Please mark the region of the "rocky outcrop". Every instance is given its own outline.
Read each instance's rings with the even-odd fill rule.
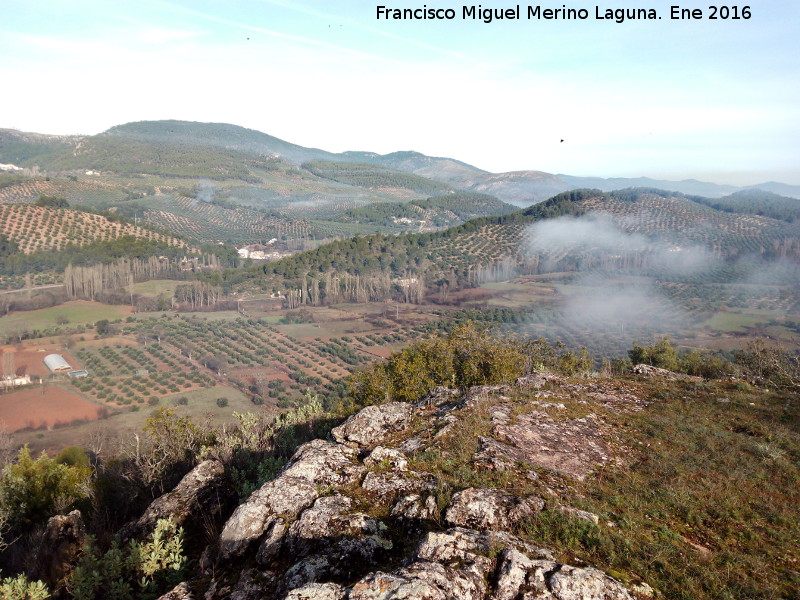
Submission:
[[[445,513],[445,522],[450,525],[468,527],[480,530],[509,530],[519,523],[522,519],[530,517],[544,508],[544,501],[536,497],[523,499],[509,493],[494,489],[480,489],[470,488],[455,494]]]
[[[592,470],[610,460],[610,452],[596,421],[591,415],[583,418],[556,420],[539,410],[518,416],[514,423],[498,424],[492,429],[492,437],[480,437],[480,447],[474,458],[476,462],[498,470],[506,470],[521,463],[539,466],[582,481]]]
[[[229,517],[235,506],[237,497],[225,473],[224,466],[216,460],[208,460],[201,463],[188,473],[172,491],[155,499],[140,518],[124,526],[120,532],[123,541],[134,538],[143,539],[153,533],[158,520],[169,518],[178,525],[184,528],[187,541],[193,546],[202,544],[206,532],[215,531]]]
[[[515,385],[522,388],[540,389],[548,384],[557,384],[563,382],[564,378],[556,374],[545,371],[542,371],[521,377],[516,380]]]
[[[79,556],[86,535],[85,526],[80,512],[76,510],[66,515],[58,515],[50,518],[40,544],[36,567],[33,573],[33,578],[40,580],[47,584],[50,589],[58,590],[61,586],[65,577],[75,565]]]
[[[398,403],[367,407],[332,432],[335,442],[316,440],[301,446],[276,479],[263,485],[233,512],[221,531],[216,555],[204,560],[204,576],[169,593],[162,600],[192,600],[192,593],[207,600],[390,600],[632,600],[631,594],[621,583],[595,568],[583,568],[557,563],[552,552],[516,535],[523,521],[546,509],[543,498],[502,489],[467,488],[454,490],[446,472],[435,475],[422,467],[432,456],[412,453],[425,448],[446,460],[452,460],[452,432],[462,432],[469,418],[485,425],[475,459],[530,482],[538,480],[530,465],[544,467],[561,475],[580,478],[608,458],[598,422],[593,417],[555,419],[547,410],[564,411],[563,404],[535,399],[541,394],[555,395],[550,391],[532,393],[520,412],[512,395],[537,382],[522,383],[515,387],[488,386],[457,395],[444,388],[417,405]],[[597,523],[597,516],[559,504],[549,507]],[[414,427],[414,436],[404,435],[413,419],[428,418],[429,428]]]
[[[560,565],[546,576],[546,583],[549,590],[557,600],[633,600],[632,596],[620,582],[594,568],[579,568],[566,565]]]
[[[659,377],[671,381],[690,381],[699,382],[704,380],[701,377],[693,376],[682,373],[679,373],[665,369],[645,364],[637,364],[632,369],[632,373],[649,377]]]
[[[195,600],[195,597],[192,593],[187,583],[183,582],[167,593],[159,597],[157,600]]]
[[[285,600],[344,600],[347,596],[346,590],[342,586],[331,583],[319,584],[313,583],[295,589],[291,591],[285,596]]]
[[[219,541],[218,563],[221,563],[242,554],[253,544],[263,537],[267,537],[266,543],[278,531],[282,530],[286,521],[295,519],[304,510],[310,507],[322,494],[323,487],[345,486],[358,480],[365,468],[356,462],[357,451],[341,444],[334,444],[320,440],[315,440],[301,446],[279,476],[254,492],[247,501],[238,507],[223,528]],[[262,548],[258,554],[268,555],[270,551]]]
[[[412,404],[398,402],[393,402],[385,404],[366,407],[339,426],[333,429],[331,433],[333,437],[337,442],[367,449],[373,449],[390,435],[403,430],[410,423],[413,412]]]

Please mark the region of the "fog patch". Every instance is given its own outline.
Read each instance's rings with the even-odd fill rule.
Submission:
[[[587,274],[580,277],[570,285],[575,285],[574,291],[566,296],[562,311],[563,324],[571,328],[598,331],[608,331],[620,333],[643,334],[670,333],[689,325],[689,316],[685,310],[661,292],[651,281],[634,278],[608,280],[598,275]]]
[[[196,186],[196,190],[195,199],[208,203],[212,202],[214,200],[216,192],[216,186],[211,180],[200,180]]]

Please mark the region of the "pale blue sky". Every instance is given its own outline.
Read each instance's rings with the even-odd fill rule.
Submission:
[[[375,1],[314,2],[307,0],[217,1],[139,0],[135,2],[76,0],[0,0],[0,126],[47,133],[96,133],[126,121],[168,118],[232,123],[259,130],[299,144],[332,150],[415,151],[456,158],[494,172],[527,169],[578,175],[694,178],[745,185],[773,179],[800,185],[800,1],[752,0],[750,20],[669,21],[669,6],[679,0],[611,1],[600,8],[643,7],[656,9],[662,20],[618,23],[594,20],[595,4],[578,0],[566,6],[590,9],[587,21],[419,22],[377,21]],[[388,6],[455,8],[460,18],[462,3],[429,0]],[[680,5],[707,11],[708,4],[691,0]],[[483,6],[514,7],[512,3],[484,2]],[[541,6],[559,8],[563,1]]]

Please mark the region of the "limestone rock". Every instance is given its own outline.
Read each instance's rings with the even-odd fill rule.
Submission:
[[[416,408],[438,407],[456,400],[459,396],[459,391],[455,389],[449,388],[442,386],[437,386],[418,400],[415,404]]]
[[[413,412],[413,408],[411,404],[400,402],[393,402],[380,405],[368,406],[349,418],[341,425],[333,429],[331,433],[335,440],[342,444],[351,444],[361,448],[372,449],[393,433],[403,430],[410,422]]]
[[[507,548],[500,555],[496,581],[494,587],[495,591],[492,600],[514,600],[518,597],[523,586],[531,593],[531,597],[544,600],[550,600],[554,598],[546,588],[545,574],[553,570],[558,566],[555,562],[542,560],[534,560],[513,548]]]
[[[187,583],[183,582],[178,585],[172,590],[161,596],[156,600],[194,600],[195,598],[190,589]]]
[[[620,582],[595,568],[580,568],[564,565],[547,576],[547,586],[551,593],[559,600],[633,600],[632,596]]]
[[[599,525],[600,521],[599,516],[590,512],[563,505],[558,505],[556,508],[559,512],[594,524],[595,525]]]
[[[266,595],[265,591],[270,590],[274,584],[274,574],[267,572],[262,572],[255,569],[245,569],[241,574],[238,581],[229,596],[223,596],[228,600],[262,600],[268,597],[272,597],[271,593]]]
[[[220,548],[217,559],[220,564],[235,556],[243,554],[248,547],[268,531],[281,516],[293,519],[305,508],[311,505],[319,494],[315,484],[305,479],[281,476],[256,490],[245,503],[241,504],[227,521],[220,536],[219,544]]]
[[[278,556],[283,546],[283,541],[288,529],[286,522],[281,518],[276,518],[269,527],[256,555],[257,562],[261,564],[269,564],[272,560]]]
[[[85,527],[81,514],[77,509],[66,515],[57,515],[49,519],[40,545],[34,579],[41,579],[52,589],[60,586],[65,577],[69,574],[76,563],[86,534]]]
[[[280,476],[295,477],[307,480],[319,486],[346,486],[358,479],[364,471],[363,467],[357,463],[357,451],[342,445],[331,443],[317,439],[300,446]]]
[[[206,527],[221,524],[230,514],[236,502],[236,495],[226,475],[222,463],[215,460],[206,460],[198,465],[184,477],[174,489],[154,500],[139,519],[125,525],[120,532],[122,539],[145,538],[154,531],[158,520],[169,518],[179,526],[184,527],[190,545],[201,545],[204,540]]]
[[[383,474],[367,473],[361,487],[368,492],[378,500],[382,502],[394,500],[396,497],[413,493],[434,491],[437,487],[438,481],[432,474],[409,471],[393,472]]]
[[[435,497],[430,495],[423,497],[418,494],[410,494],[400,499],[394,506],[391,512],[391,516],[404,524],[409,525],[417,524],[422,522],[435,520],[439,514],[439,509]]]
[[[346,590],[339,585],[332,583],[312,583],[299,588],[294,589],[287,594],[284,600],[344,600],[346,597]]]
[[[455,527],[441,532],[430,531],[419,545],[414,555],[416,559],[446,563],[461,563],[469,561],[475,562],[477,556],[479,562],[488,561],[487,555],[500,548],[512,548],[536,559],[553,560],[552,551],[532,545],[509,533],[493,531],[482,532],[461,527]],[[484,563],[491,569],[491,563]]]
[[[408,467],[408,459],[400,450],[385,448],[378,445],[364,460],[364,465],[368,467],[377,467],[386,466],[393,470],[405,471]]]
[[[652,377],[660,377],[672,381],[678,380],[681,381],[693,381],[698,382],[703,381],[702,377],[692,376],[686,374],[674,372],[666,369],[660,368],[645,364],[637,364],[632,369],[632,373]]]
[[[445,522],[452,526],[459,526],[482,530],[510,529],[522,519],[533,515],[544,508],[544,500],[534,497],[523,499],[500,490],[468,488],[454,495],[452,500],[445,513]]]
[[[596,421],[591,415],[583,418],[556,420],[539,411],[526,414],[519,415],[513,424],[498,424],[492,428],[492,437],[480,437],[481,448],[473,457],[476,462],[501,470],[507,469],[518,463],[537,465],[582,481],[598,465],[605,464],[609,459],[610,452]]]
[[[519,387],[526,388],[540,389],[549,383],[560,383],[564,381],[564,378],[551,372],[543,371],[520,377],[515,381],[515,385]]]
[[[352,500],[345,496],[331,496],[318,499],[311,508],[305,510],[289,528],[285,541],[288,552],[293,556],[303,556],[316,549],[328,550],[340,538],[360,538],[380,535],[380,528],[377,521],[362,513],[347,514],[352,505]]]
[[[238,507],[223,528],[219,542],[220,547],[217,559],[219,564],[233,557],[243,554],[250,545],[272,530],[278,518],[293,520],[319,497],[323,487],[350,485],[360,478],[365,468],[356,462],[356,450],[317,439],[300,447],[279,476],[254,492],[247,501]],[[263,560],[272,551],[265,548],[261,554]],[[272,540],[271,544],[277,544],[279,540]]]

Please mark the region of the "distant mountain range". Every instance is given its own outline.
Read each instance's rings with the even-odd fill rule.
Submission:
[[[501,200],[519,206],[526,206],[540,202],[560,192],[581,188],[595,188],[604,191],[634,187],[646,187],[717,198],[745,190],[757,189],[800,199],[800,186],[773,182],[741,187],[693,180],[671,181],[647,178],[615,178],[579,177],[563,174],[552,174],[534,170],[491,173],[452,158],[432,157],[416,152],[395,152],[384,155],[361,151],[338,153],[300,146],[261,132],[233,125],[169,120],[137,122],[116,126],[96,136],[54,136],[0,129],[0,163],[59,172],[90,169],[128,174],[140,172],[178,177],[208,177],[222,179],[253,179],[253,172],[277,162],[298,166],[313,161],[368,165],[411,174],[445,184],[453,188],[492,195]]]

